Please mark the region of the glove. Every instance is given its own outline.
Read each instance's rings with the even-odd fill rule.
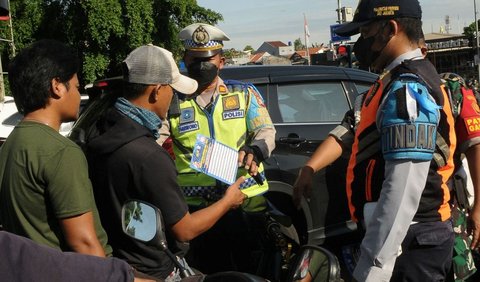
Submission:
[[[254,145],[252,146],[244,145],[238,150],[240,151],[244,151],[246,157],[248,154],[252,154],[254,156],[253,161],[255,161],[257,165],[265,159],[259,147]],[[246,160],[244,157],[244,164]]]

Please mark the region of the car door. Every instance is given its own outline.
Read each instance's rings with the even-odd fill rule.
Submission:
[[[332,80],[299,81],[291,83],[284,83],[280,82],[270,86],[268,107],[277,131],[276,138],[276,147],[271,159],[267,165],[273,165],[277,168],[268,167],[269,173],[269,178],[293,185],[300,169],[308,160],[316,149],[325,139],[331,130],[335,128],[342,120],[345,114],[351,107],[346,87],[341,79]],[[321,244],[327,235],[325,227],[346,222],[349,218],[345,190],[345,171],[347,163],[346,158],[341,158],[326,169],[320,171],[315,175],[312,196],[309,203],[311,215],[312,227],[309,237],[309,243]],[[312,234],[316,229],[319,234]]]

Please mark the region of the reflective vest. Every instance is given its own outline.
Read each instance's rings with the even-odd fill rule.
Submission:
[[[226,84],[229,89],[219,86],[219,94],[214,101],[210,112],[200,108],[194,99],[180,101],[180,111],[179,116],[170,118],[171,135],[173,140],[176,166],[178,171],[178,183],[183,189],[185,196],[201,198],[209,200],[216,200],[220,198],[227,187],[213,178],[205,174],[197,172],[190,167],[190,161],[197,134],[201,134],[213,138],[217,141],[237,150],[244,145],[247,138],[247,126],[246,119],[248,107],[249,89],[247,84],[240,83],[236,84]],[[238,168],[237,178],[244,175],[245,181],[239,188],[250,197],[262,194],[268,190],[268,185],[266,181],[260,187],[244,168]],[[258,171],[265,181],[263,164],[260,164]]]
[[[438,77],[436,71],[422,60],[405,62],[390,73],[381,76],[365,96],[362,106],[360,122],[356,130],[351,156],[348,165],[346,191],[352,220],[363,219],[363,207],[365,203],[378,200],[384,179],[385,162],[381,149],[381,136],[376,123],[377,114],[385,92],[392,80],[392,76],[396,77],[403,73],[409,73],[420,74],[427,85],[433,85],[431,94],[438,105],[442,106],[436,139],[435,152],[430,167],[429,175],[421,198],[419,207],[413,220],[419,222],[445,220],[451,217],[448,202],[450,198],[447,182],[453,171],[453,154],[456,143],[454,124],[449,98]],[[431,75],[437,75],[436,79]]]

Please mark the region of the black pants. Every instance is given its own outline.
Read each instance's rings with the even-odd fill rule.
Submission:
[[[454,240],[454,235],[452,225],[450,221],[444,222],[433,222],[419,223],[411,225],[402,244],[402,254],[397,258],[391,281],[419,281],[423,282],[438,281],[445,281],[448,272],[451,266]]]
[[[240,209],[230,211],[226,214],[208,231],[194,239],[190,243],[190,249],[186,256],[187,261],[191,267],[199,270],[203,273],[208,274],[224,271],[238,271],[242,272],[255,273],[258,264],[255,260],[255,254],[262,249],[261,244],[264,228],[265,217],[264,213],[253,214],[244,212]]]

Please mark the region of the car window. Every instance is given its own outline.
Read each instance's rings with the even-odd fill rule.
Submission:
[[[11,126],[15,126],[23,119],[23,115],[17,112],[7,118],[1,123],[4,125]]]
[[[278,85],[278,106],[283,122],[301,123],[308,122],[340,122],[349,107],[345,92],[340,82],[325,82],[323,83],[312,83],[304,84],[282,85]]]
[[[360,94],[369,90],[371,86],[371,84],[360,83],[356,82],[358,83],[355,83],[355,85],[359,94]]]

